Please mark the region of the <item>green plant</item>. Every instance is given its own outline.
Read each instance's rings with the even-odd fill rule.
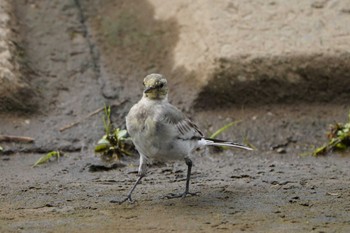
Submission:
[[[109,135],[111,130],[112,125],[111,122],[110,117],[111,113],[111,109],[110,106],[104,106],[104,114],[102,118],[103,122],[106,135]]]
[[[105,131],[105,135],[98,141],[94,151],[99,154],[100,154],[102,159],[106,161],[112,161],[116,159],[119,159],[124,156],[129,156],[133,154],[134,146],[126,130],[122,130],[118,128],[114,129],[110,119],[111,111],[109,105],[107,108],[105,105],[103,120]]]
[[[225,125],[217,130],[212,134],[211,134],[209,138],[215,139],[218,136],[222,133],[227,130],[233,126],[237,125],[240,121],[241,123],[241,120],[236,120],[238,121],[235,121]]]
[[[232,122],[225,125],[217,130],[208,137],[214,139],[218,136],[230,128],[238,124],[242,120],[238,120],[233,122]],[[246,136],[244,139],[244,143],[252,148],[256,149],[256,147],[249,142]],[[227,147],[223,146],[216,146],[213,148],[217,148],[214,151],[218,152],[223,150]]]
[[[313,156],[323,155],[331,151],[343,151],[349,148],[350,146],[350,113],[349,111],[348,122],[344,124],[340,123],[335,123],[331,125],[330,130],[327,135],[329,142],[326,144],[322,146],[315,149],[312,153]]]
[[[36,163],[32,166],[35,167],[39,165],[49,162],[52,158],[56,158],[58,160],[62,154],[61,152],[57,151],[52,151],[48,153],[40,158],[36,162]]]

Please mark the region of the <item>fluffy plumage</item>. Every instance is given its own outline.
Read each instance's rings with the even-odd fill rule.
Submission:
[[[189,194],[189,184],[192,162],[188,157],[191,152],[199,147],[212,145],[221,146],[228,146],[251,150],[251,148],[240,144],[221,140],[205,138],[196,125],[179,110],[168,102],[168,88],[167,81],[161,74],[151,74],[145,77],[144,82],[145,89],[141,100],[131,108],[126,118],[126,123],[127,129],[140,155],[139,178],[122,203],[127,200],[132,201],[131,194],[138,183],[146,175],[147,161],[151,160],[160,161],[183,159],[188,166],[188,172],[187,176],[186,189],[183,194],[171,196],[174,197],[183,197]]]

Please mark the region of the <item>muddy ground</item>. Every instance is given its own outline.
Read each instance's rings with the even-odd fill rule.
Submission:
[[[126,158],[112,165],[103,163],[92,151],[96,142],[103,134],[102,113],[86,118],[91,113],[107,104],[114,105],[112,119],[116,126],[124,127],[124,117],[131,105],[140,98],[142,89],[141,79],[149,72],[159,72],[180,77],[185,71],[171,69],[171,52],[176,43],[176,22],[152,22],[152,8],[148,5],[127,5],[108,0],[100,8],[94,1],[50,0],[31,1],[14,0],[22,40],[20,44],[24,52],[23,70],[37,94],[38,109],[32,114],[14,112],[1,114],[1,134],[29,136],[35,138],[34,144],[0,143],[5,152],[0,156],[0,232],[9,232],[221,232],[350,232],[350,160],[348,154],[331,154],[325,157],[306,156],[314,147],[324,144],[326,129],[330,123],[346,121],[349,109],[347,104],[308,102],[254,106],[232,106],[211,111],[210,108],[193,110],[186,101],[192,97],[188,90],[180,88],[182,83],[191,84],[190,80],[183,78],[169,80],[174,89],[170,94],[171,101],[182,108],[200,127],[207,135],[226,123],[236,120],[242,120],[239,124],[224,133],[221,137],[241,141],[247,140],[258,149],[253,152],[229,150],[216,154],[212,150],[200,151],[192,155],[194,164],[191,190],[200,192],[199,196],[170,200],[161,198],[165,194],[176,191],[180,192],[184,188],[186,167],[182,161],[160,165],[152,165],[149,173],[133,194],[138,203],[118,205],[109,201],[123,198],[136,178],[138,157]],[[58,162],[52,162],[33,169],[32,164],[45,153],[52,150],[60,150],[66,153]],[[136,9],[143,8],[140,18],[130,17]],[[96,165],[109,166],[113,169],[96,170]],[[138,31],[145,30],[141,35],[152,35],[157,38],[141,37]],[[61,130],[75,121],[80,122],[73,127]],[[131,23],[127,27],[109,22]],[[116,36],[124,39],[115,41]],[[153,25],[145,29],[144,25]]]

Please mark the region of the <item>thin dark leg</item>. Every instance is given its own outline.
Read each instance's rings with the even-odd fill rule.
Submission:
[[[191,160],[190,159],[186,159],[185,161],[187,166],[188,166],[187,174],[186,183],[185,193],[189,193],[189,189],[190,181],[191,172],[193,164]]]
[[[134,202],[131,197],[132,194],[137,185],[139,184],[141,180],[144,176],[145,175],[142,175],[138,177],[138,178],[130,190],[127,195],[127,197],[120,201],[112,200],[111,203],[116,203],[121,204],[125,202],[125,201],[129,201],[130,203],[134,203]]]
[[[170,199],[173,198],[183,198],[189,195],[194,196],[192,195],[196,195],[199,193],[193,193],[189,192],[190,179],[192,166],[193,165],[192,161],[188,158],[186,158],[185,161],[187,166],[188,166],[186,182],[185,192],[179,194],[175,194],[171,193],[165,197]]]

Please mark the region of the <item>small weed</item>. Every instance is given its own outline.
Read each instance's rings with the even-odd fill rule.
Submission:
[[[350,148],[350,114],[349,112],[348,121],[348,122],[344,124],[340,123],[335,123],[331,125],[330,130],[327,135],[329,142],[325,145],[322,146],[315,149],[312,153],[313,156],[323,155],[331,151],[344,151],[349,148]]]
[[[212,134],[211,134],[209,138],[215,139],[218,136],[222,133],[227,130],[233,126],[237,125],[240,121],[241,123],[241,120],[237,120],[237,121],[232,122],[228,124],[227,124],[220,128]]]
[[[242,120],[238,120],[233,122],[232,122],[225,125],[217,130],[208,137],[214,139],[218,136],[230,128],[238,124]],[[246,136],[244,139],[244,143],[252,148],[256,149],[256,147],[251,144],[248,140]],[[218,152],[224,150],[225,148],[225,146],[215,146],[216,149],[214,151]]]
[[[105,130],[105,134],[97,143],[95,147],[95,153],[100,154],[102,159],[106,161],[110,161],[117,160],[124,156],[130,156],[133,154],[134,146],[126,130],[122,130],[118,128],[114,129],[114,128],[111,122],[110,117],[111,112],[110,107],[105,106],[103,120]]]
[[[33,166],[34,167],[35,167],[42,164],[49,162],[52,158],[56,158],[57,161],[61,155],[62,157],[62,153],[58,151],[52,151],[48,153],[40,158],[36,162]]]

